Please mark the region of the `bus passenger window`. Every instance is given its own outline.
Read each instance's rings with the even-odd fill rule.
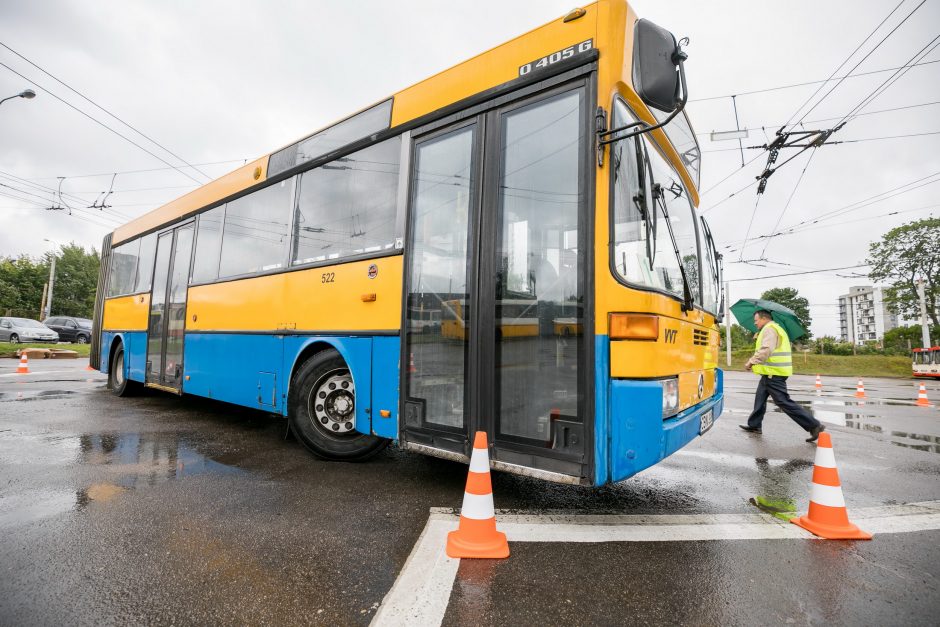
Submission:
[[[192,275],[192,283],[203,283],[215,281],[219,274],[219,262],[221,250],[222,229],[225,213],[225,204],[199,215],[198,222],[196,244]]]
[[[111,268],[108,293],[109,297],[129,294],[133,293],[135,283],[139,250],[141,240],[137,239],[113,249],[111,256]]]
[[[137,293],[149,291],[151,287],[152,274],[155,258],[157,235],[155,232],[140,239],[139,261],[134,292]]]
[[[292,194],[295,177],[241,197],[227,204],[225,213],[219,277],[228,277],[267,271],[284,267],[286,259]]]
[[[304,173],[301,177],[298,202],[294,218],[294,229],[291,265],[319,262],[372,253],[380,253],[395,249],[395,236],[399,164],[401,137],[395,137]]]

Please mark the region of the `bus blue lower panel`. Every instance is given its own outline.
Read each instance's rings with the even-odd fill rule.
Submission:
[[[290,379],[302,355],[309,351],[331,348],[339,352],[349,367],[356,389],[356,430],[391,438],[398,437],[398,382],[399,338],[395,336],[364,337],[326,336],[292,336],[227,333],[187,333],[184,348],[184,392],[249,407],[286,415]],[[388,410],[389,417],[381,416],[381,410]]]
[[[125,356],[125,377],[129,380],[143,382],[145,374],[147,343],[147,333],[142,331],[109,332],[105,330],[101,337],[101,351],[100,372],[108,373],[110,369],[110,362],[111,350],[117,338],[124,344]]]
[[[598,412],[597,434],[599,440],[605,432],[608,436],[608,456],[604,465],[598,457],[596,480],[599,485],[606,481],[621,481],[657,463],[694,440],[699,434],[702,414],[712,410],[714,419],[718,418],[723,408],[723,371],[716,369],[716,392],[714,396],[666,420],[662,420],[662,383],[656,380],[612,380],[609,387],[606,425],[601,425],[602,412]],[[606,465],[609,473],[606,477],[601,476],[600,469]],[[597,445],[594,450],[598,455],[603,447]]]

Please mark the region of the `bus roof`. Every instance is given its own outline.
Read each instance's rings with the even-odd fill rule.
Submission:
[[[635,113],[649,124],[655,125],[657,120],[652,111],[642,103],[630,84],[632,56],[631,38],[627,34],[627,26],[638,19],[625,0],[600,0],[584,7],[584,16],[567,22],[560,17],[393,94],[389,128],[403,126],[430,115],[448,106],[518,79],[521,65],[553,53],[556,49],[590,39],[605,61],[607,80],[626,96]],[[270,169],[273,177],[280,170],[271,164],[274,156],[359,115],[355,114],[245,165],[119,227],[114,232],[111,245],[116,245],[195,213],[202,208],[266,181]],[[679,173],[689,190],[692,201],[698,205],[697,183],[689,170],[696,166],[683,156],[689,154],[689,133],[696,151],[698,146],[685,115],[676,117],[683,121],[688,130],[678,129],[675,141],[662,128],[650,134]],[[382,102],[359,111],[364,113],[377,108]],[[605,94],[599,97],[609,105],[609,97]]]

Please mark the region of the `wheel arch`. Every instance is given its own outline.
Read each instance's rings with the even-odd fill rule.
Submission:
[[[107,360],[100,364],[99,371],[106,374],[110,374],[110,370],[113,358],[118,346],[126,344],[123,333],[116,333],[113,338],[110,339],[107,355]],[[128,362],[125,356],[125,370],[128,368]],[[127,374],[125,371],[125,377]]]
[[[354,337],[317,337],[307,339],[299,346],[291,363],[289,374],[284,383],[284,396],[289,399],[295,375],[304,362],[318,354],[331,349],[337,351],[348,367],[356,390],[356,430],[371,436],[371,366],[372,338]],[[284,416],[288,413],[289,402],[284,402],[283,407]]]

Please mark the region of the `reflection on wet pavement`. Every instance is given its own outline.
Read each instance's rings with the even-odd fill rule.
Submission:
[[[101,433],[76,436],[44,436],[15,434],[19,445],[17,449],[6,448],[7,461],[16,461],[23,464],[34,463],[38,460],[59,460],[98,468],[108,476],[78,489],[0,495],[0,528],[33,521],[52,515],[73,511],[83,511],[91,502],[104,503],[114,500],[129,491],[140,487],[153,486],[164,481],[205,474],[239,474],[247,471],[214,460],[202,454],[192,445],[174,435],[138,433]],[[6,439],[14,435],[12,430],[4,430],[0,439]]]
[[[75,391],[67,390],[42,390],[34,392],[27,391],[25,392],[19,392],[15,395],[6,393],[0,393],[0,402],[21,401],[52,400],[66,398],[77,393]]]
[[[892,440],[892,444],[903,447],[930,452],[940,453],[940,437],[927,435],[910,433],[897,431],[892,431],[891,435],[896,438],[901,438],[926,442],[925,444],[917,443],[909,443],[896,440]]]
[[[161,481],[206,473],[221,474],[243,473],[241,469],[212,460],[199,453],[195,448],[174,436],[159,434],[130,434],[105,433],[101,434],[84,434],[79,437],[79,463],[108,466],[121,474],[115,483],[126,488],[131,488],[141,485],[154,485]]]

